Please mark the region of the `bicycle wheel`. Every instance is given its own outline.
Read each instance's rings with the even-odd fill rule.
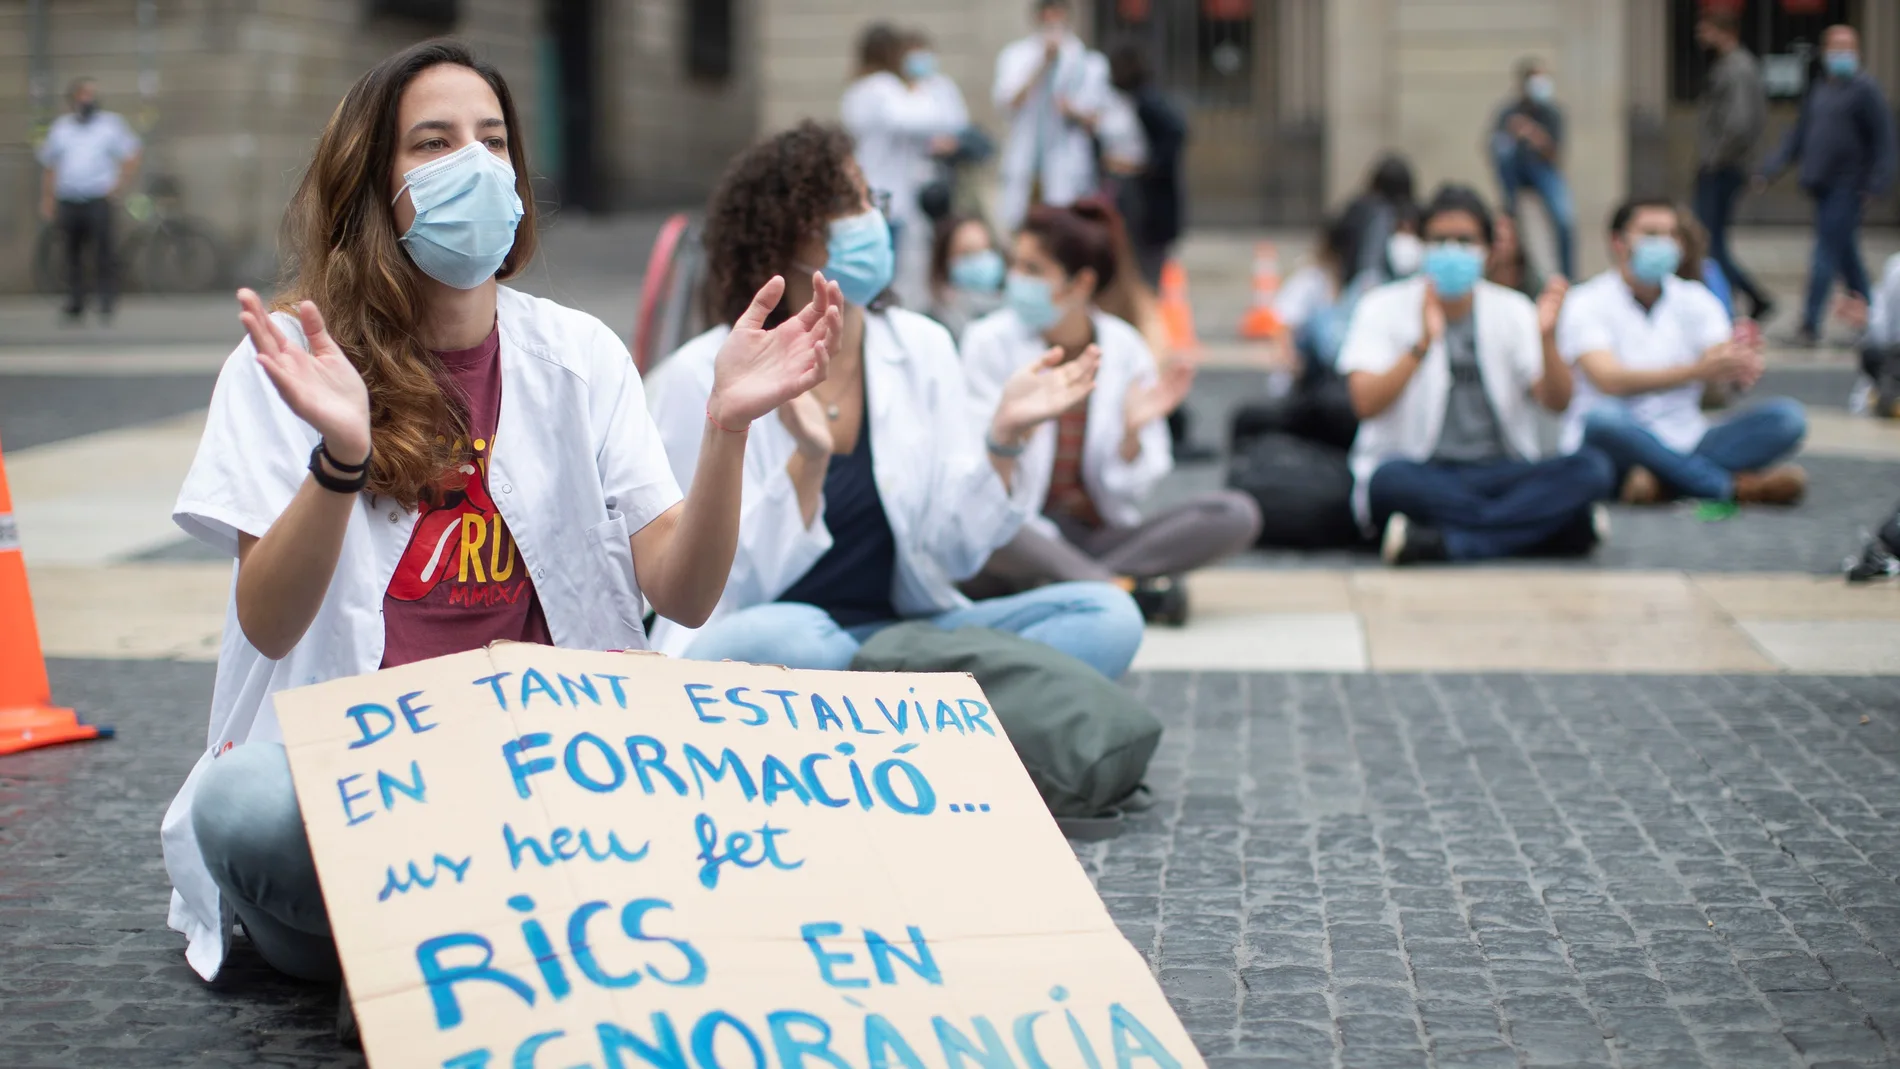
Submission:
[[[152,292],[180,293],[213,291],[222,287],[224,280],[224,259],[221,247],[215,238],[197,223],[187,220],[165,220],[157,223],[147,235],[138,254],[137,269],[145,288]]]
[[[37,238],[34,257],[34,284],[38,292],[48,294],[64,294],[69,292],[69,270],[61,231],[55,226],[49,224],[42,227]]]

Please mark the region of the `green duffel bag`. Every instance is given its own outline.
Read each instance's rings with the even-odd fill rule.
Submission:
[[[1127,691],[1078,659],[1039,642],[983,627],[946,630],[918,621],[886,628],[866,641],[851,663],[852,670],[883,672],[967,672],[977,679],[1031,778],[1064,832],[1072,838],[1104,838],[1116,833],[1123,813],[1146,807],[1147,797],[1141,781],[1162,733],[1162,723]]]

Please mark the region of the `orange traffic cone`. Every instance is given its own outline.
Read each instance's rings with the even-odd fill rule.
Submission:
[[[80,723],[73,710],[51,705],[50,685],[41,650],[3,462],[0,456],[0,756],[40,746],[110,736],[111,730]]]
[[[1191,352],[1199,347],[1189,298],[1186,273],[1178,260],[1169,260],[1162,270],[1159,312],[1167,333],[1170,349],[1176,353]]]
[[[1251,340],[1264,340],[1277,336],[1285,329],[1272,307],[1281,281],[1277,248],[1272,241],[1262,241],[1256,245],[1253,273],[1253,292],[1252,305],[1243,318],[1240,328],[1241,336]]]

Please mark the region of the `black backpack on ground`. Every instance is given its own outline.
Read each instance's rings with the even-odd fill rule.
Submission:
[[[1252,496],[1260,507],[1263,521],[1259,546],[1304,549],[1360,548],[1365,543],[1350,509],[1353,483],[1345,449],[1281,432],[1268,432],[1237,445],[1229,469],[1228,486]]]
[[[1273,433],[1285,434],[1345,450],[1350,449],[1358,427],[1345,380],[1336,374],[1316,370],[1306,373],[1295,386],[1284,395],[1243,405],[1234,412],[1229,445],[1237,455],[1249,440]]]

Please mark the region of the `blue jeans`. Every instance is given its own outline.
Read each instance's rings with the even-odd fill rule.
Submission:
[[[1142,614],[1131,597],[1114,585],[1100,582],[1062,582],[1014,595],[982,601],[928,619],[940,628],[982,627],[1005,631],[1049,645],[1089,664],[1109,679],[1118,679],[1126,672],[1145,634]],[[712,622],[697,634],[684,655],[695,660],[731,660],[808,669],[845,670],[864,641],[896,620],[842,628],[824,611],[810,604],[775,602],[749,607]]]
[[[1814,243],[1809,283],[1802,323],[1803,330],[1817,335],[1826,310],[1827,299],[1837,272],[1848,292],[1863,296],[1869,295],[1869,282],[1858,244],[1858,234],[1863,202],[1861,191],[1852,185],[1843,184],[1808,190],[1815,203]]]
[[[1550,162],[1512,137],[1508,147],[1493,147],[1493,161],[1501,188],[1502,205],[1505,213],[1515,215],[1518,190],[1525,188],[1533,188],[1543,202],[1557,233],[1561,271],[1567,277],[1574,278],[1574,248],[1575,210],[1570,190],[1563,176]]]
[[[1734,293],[1746,296],[1757,309],[1767,302],[1765,294],[1734,258],[1728,242],[1728,232],[1735,205],[1747,182],[1747,176],[1741,167],[1700,170],[1696,180],[1694,206],[1696,215],[1709,234],[1708,255],[1717,263]]]
[[[1800,403],[1785,398],[1767,401],[1738,413],[1710,428],[1692,453],[1684,454],[1671,449],[1640,423],[1620,404],[1601,402],[1585,416],[1583,443],[1608,455],[1615,464],[1619,483],[1632,467],[1642,466],[1655,475],[1667,494],[1723,502],[1734,497],[1733,473],[1759,471],[1792,453],[1806,434],[1805,413]]]
[[[1534,462],[1509,460],[1478,465],[1392,460],[1377,468],[1369,487],[1371,511],[1380,527],[1396,512],[1441,532],[1449,558],[1456,560],[1486,560],[1522,554],[1545,545],[1573,527],[1589,523],[1592,504],[1611,495],[1615,478],[1608,458],[1587,449],[1573,455]]]
[[[334,982],[341,979],[340,967],[283,745],[251,741],[224,753],[207,768],[192,802],[192,821],[202,858],[225,899],[232,905],[254,947],[271,967],[299,979]]]

